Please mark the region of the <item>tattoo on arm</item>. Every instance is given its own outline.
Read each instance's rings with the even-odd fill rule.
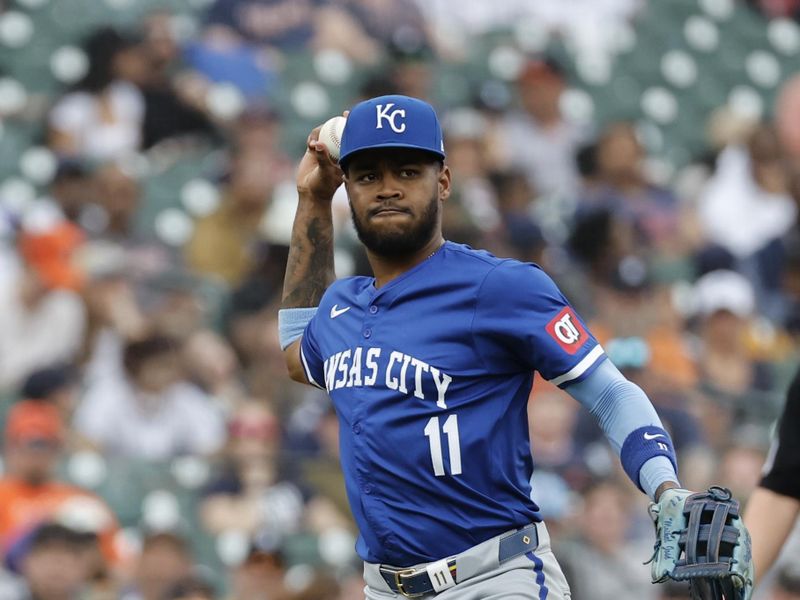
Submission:
[[[333,256],[333,230],[330,204],[324,205],[300,200],[293,228],[283,290],[282,308],[314,307],[318,305],[325,291],[334,279]]]

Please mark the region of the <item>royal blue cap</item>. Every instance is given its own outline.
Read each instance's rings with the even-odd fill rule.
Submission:
[[[387,95],[363,101],[351,109],[341,139],[339,163],[343,165],[355,153],[363,150],[377,148],[408,148],[428,151],[444,160],[445,156],[442,129],[434,109],[430,104],[418,99],[401,95]]]

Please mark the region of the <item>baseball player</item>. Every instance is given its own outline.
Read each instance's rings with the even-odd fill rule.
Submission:
[[[632,481],[655,501],[678,488],[673,445],[645,394],[622,376],[551,279],[538,266],[500,258],[442,239],[441,210],[451,191],[451,172],[446,165],[441,127],[433,108],[421,100],[395,95],[370,99],[355,106],[347,117],[337,165],[312,131],[296,177],[300,199],[293,228],[279,328],[291,378],[327,390],[339,416],[342,466],[349,500],[360,534],[355,548],[364,561],[368,599],[415,597],[467,600],[491,598],[569,599],[569,587],[550,548],[547,530],[531,497],[530,478],[533,467],[525,412],[534,371],[566,390],[595,414]],[[346,186],[354,224],[375,275],[334,280],[331,211],[331,198],[342,181]]]
[[[796,433],[800,430],[800,370],[795,375],[788,391],[776,438],[770,451],[762,480],[748,501],[744,517],[752,536],[753,556],[760,577],[769,571],[792,530],[800,512],[800,441]]]

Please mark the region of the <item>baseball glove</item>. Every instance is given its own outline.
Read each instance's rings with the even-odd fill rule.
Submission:
[[[728,489],[712,486],[707,492],[695,493],[681,489],[668,489],[661,496],[658,503],[650,504],[650,513],[655,523],[657,538],[651,562],[652,583],[660,583],[670,579],[677,581],[689,581],[692,600],[749,600],[752,593],[754,574],[751,552],[750,536],[739,515],[739,504]]]

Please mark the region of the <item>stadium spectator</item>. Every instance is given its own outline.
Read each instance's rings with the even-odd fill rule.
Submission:
[[[631,537],[634,530],[633,523],[629,520],[631,499],[621,485],[609,480],[600,480],[583,493],[584,507],[577,530],[578,535],[570,544],[568,550],[560,554],[575,600],[645,600],[657,598],[658,588],[650,583],[649,567],[644,565],[635,556],[647,555],[650,544],[649,536]]]
[[[297,532],[302,524],[304,504],[303,496],[291,477],[291,471],[281,464],[280,447],[280,424],[271,409],[263,401],[252,400],[240,406],[229,422],[229,441],[222,473],[206,490],[206,496],[200,508],[201,519],[205,528],[212,533],[217,534],[230,530],[241,531],[253,535],[263,530],[281,536]]]
[[[535,195],[524,172],[512,170],[492,173],[491,179],[497,199],[503,228],[493,236],[491,242],[492,246],[499,244],[502,249],[494,251],[498,255],[507,255],[528,262],[545,265],[547,258],[544,252],[546,244],[542,229],[535,215]]]
[[[0,288],[0,391],[12,392],[31,371],[62,361],[69,361],[77,357],[86,324],[85,309],[76,291],[82,285],[83,275],[72,263],[73,254],[83,241],[83,236],[76,226],[67,222],[58,222],[40,230],[22,231],[17,245],[22,265],[19,278]]]
[[[146,150],[165,140],[192,137],[208,140],[214,133],[214,128],[207,114],[207,107],[198,103],[191,95],[185,92],[181,84],[184,80],[172,75],[181,68],[181,49],[175,33],[174,15],[162,10],[151,13],[143,20],[143,38],[140,48],[147,66],[147,74],[139,83],[144,105],[144,112],[142,124],[142,148]]]
[[[83,295],[88,317],[88,323],[82,345],[83,372],[87,381],[92,381],[108,372],[121,371],[123,348],[127,342],[140,339],[147,335],[151,327],[151,319],[144,312],[136,295],[130,267],[130,257],[121,246],[114,244],[96,243],[83,255],[86,260],[88,279]]]
[[[731,403],[733,409],[757,411],[759,406],[747,406],[751,404],[758,404],[757,392],[766,392],[772,389],[773,383],[768,365],[754,357],[747,336],[752,336],[751,321],[756,307],[753,287],[744,276],[730,270],[716,270],[701,277],[696,283],[694,289],[701,344],[697,351],[697,362],[701,388],[718,401]]]
[[[669,288],[655,283],[647,263],[640,256],[630,255],[621,258],[610,270],[608,283],[600,281],[591,287],[595,310],[590,326],[598,340],[604,344],[615,338],[639,337],[645,339],[650,357],[651,373],[654,379],[684,390],[692,388],[697,383],[697,373],[694,359],[684,338],[683,322],[672,303]],[[609,221],[613,231],[630,233],[630,228],[624,223]],[[607,268],[598,256],[598,271],[601,272]]]
[[[772,313],[784,263],[784,253],[779,240],[792,229],[797,217],[797,205],[791,194],[791,175],[787,167],[786,155],[773,128],[765,125],[757,128],[744,145],[732,145],[725,148],[718,157],[714,173],[706,185],[699,198],[698,213],[701,226],[708,243],[720,246],[732,254],[738,261],[735,268],[744,272],[755,286],[757,295],[767,303],[764,308],[768,315]]]
[[[89,65],[87,73],[75,88],[58,101],[51,111],[49,119],[49,145],[60,156],[82,158],[97,161],[104,161],[122,158],[139,149],[141,142],[141,131],[144,115],[144,104],[142,96],[136,85],[146,74],[147,65],[141,52],[137,41],[110,28],[101,28],[92,33],[85,42],[84,49],[88,57]]]
[[[567,84],[563,68],[551,58],[531,59],[523,68],[517,81],[517,86],[520,103],[519,108],[508,112],[501,123],[500,138],[505,145],[502,149],[505,161],[511,166],[528,174],[533,189],[539,194],[573,199],[578,190],[578,176],[575,158],[578,149],[589,140],[591,132],[586,125],[570,121],[562,114],[560,100]]]
[[[261,155],[254,153],[238,153],[233,160],[229,183],[226,187],[222,203],[217,211],[197,222],[195,232],[186,249],[186,259],[190,266],[199,273],[216,277],[231,286],[238,285],[255,265],[255,247],[262,236],[260,228],[275,182],[271,175],[269,166],[261,162]]]
[[[262,533],[253,537],[244,560],[233,568],[230,578],[230,591],[225,600],[287,600],[289,593],[285,586],[286,558],[280,548],[281,537]]]
[[[336,3],[325,0],[216,0],[208,11],[206,36],[219,44],[243,41],[254,47],[280,54],[296,51],[302,48],[335,49],[344,52],[353,59],[372,64],[380,55],[381,47],[367,35],[358,20]]]
[[[126,244],[131,241],[135,233],[133,229],[136,212],[140,207],[140,189],[137,181],[115,163],[107,163],[97,170],[94,177],[96,189],[96,204],[103,212],[103,218],[98,220],[98,224],[102,224],[100,228],[91,232],[99,237]]]
[[[84,530],[98,533],[105,560],[111,562],[118,557],[112,541],[116,532],[116,519],[109,507],[100,499],[86,491],[57,479],[56,469],[64,449],[65,426],[55,406],[35,401],[24,401],[14,405],[8,416],[5,432],[4,457],[6,474],[0,481],[0,547],[5,553],[27,535],[32,528],[47,520],[68,523],[79,523]]]
[[[226,325],[228,337],[242,364],[244,381],[253,394],[272,398],[277,402],[297,396],[297,387],[286,386],[286,380],[281,378],[277,339],[277,324],[274,312],[275,291],[280,288],[272,286],[263,281],[258,285],[243,286],[232,295]]]
[[[170,590],[165,597],[166,600],[215,600],[217,597],[216,592],[213,586],[201,578],[194,576],[181,581]]]
[[[59,209],[64,218],[76,224],[81,225],[87,207],[92,199],[92,184],[90,171],[81,162],[74,160],[61,160],[58,165],[49,187],[49,196],[44,200]]]
[[[259,156],[261,161],[270,166],[268,175],[274,184],[292,178],[294,166],[282,143],[282,136],[284,119],[274,111],[260,106],[249,106],[231,126],[231,143],[234,154],[232,163],[239,154],[252,157]]]
[[[481,113],[476,110],[467,108],[459,108],[448,113],[444,120],[444,127],[447,144],[448,162],[457,182],[449,203],[457,204],[469,221],[468,227],[486,233],[499,228],[501,218],[498,209],[498,200],[490,180],[490,165],[486,161],[489,125]],[[447,230],[452,231],[452,223]],[[466,233],[458,230],[457,234]]]
[[[170,339],[155,334],[138,341],[129,342],[125,347],[123,355],[124,376],[114,368],[89,382],[75,416],[74,427],[95,446],[110,454],[153,461],[166,460],[184,454],[211,455],[224,444],[224,422],[220,410],[207,395],[184,379],[180,358],[180,348]]]
[[[233,349],[225,338],[208,329],[202,329],[190,334],[183,347],[183,356],[190,379],[208,394],[229,414],[245,399],[246,391],[240,379],[241,367]]]
[[[81,597],[86,583],[86,573],[81,564],[80,552],[81,542],[77,534],[64,526],[52,524],[39,526],[32,534],[22,561],[21,570],[27,590],[23,595],[11,600],[76,600]]]
[[[533,478],[539,477],[546,472],[558,477],[571,489],[575,490],[584,488],[592,475],[582,453],[582,440],[572,436],[578,416],[579,405],[563,392],[540,378],[535,383],[528,405],[528,416],[531,448],[535,449],[537,460]],[[568,511],[568,506],[554,506],[547,510],[560,511]],[[540,488],[536,487],[537,493],[544,493]]]
[[[315,510],[309,510],[309,526],[312,530],[321,531],[337,528],[352,530],[354,526],[346,496],[344,480],[339,458],[339,434],[338,423],[334,409],[326,398],[323,403],[316,402],[317,398],[312,398],[289,418],[289,426],[294,428],[293,434],[297,439],[304,433],[310,434],[310,438],[298,444],[299,439],[294,440],[295,445],[289,449],[290,455],[299,455],[300,470],[304,487],[308,488],[316,496],[309,504]]]
[[[79,381],[79,374],[75,366],[64,364],[58,364],[38,369],[30,373],[22,384],[19,395],[24,400],[39,402],[56,407],[64,423],[69,423],[77,405]],[[65,429],[65,445],[68,450],[73,450],[79,446],[72,429]]]
[[[758,485],[761,478],[761,473],[767,453],[768,439],[765,431],[761,431],[759,427],[752,425],[740,425],[732,432],[730,444],[723,452],[719,464],[719,476],[731,490],[735,497],[744,505]]]
[[[155,531],[147,534],[143,541],[141,551],[135,565],[132,580],[126,584],[119,600],[165,600],[173,589],[182,582],[191,578],[194,559],[188,541],[179,533],[168,531]]]
[[[335,0],[331,3],[345,11],[354,17],[369,37],[376,41],[379,48],[397,48],[408,53],[432,47],[429,34],[429,28],[419,4],[413,0]]]
[[[682,238],[680,228],[682,216],[678,200],[671,191],[651,182],[644,168],[645,151],[632,124],[623,122],[608,126],[598,140],[596,150],[596,180],[593,187],[581,192],[579,210],[594,209],[599,206],[608,207],[615,215],[615,219],[629,221],[633,230],[636,245],[650,251],[657,250],[665,259],[679,257],[687,253],[688,241]]]

